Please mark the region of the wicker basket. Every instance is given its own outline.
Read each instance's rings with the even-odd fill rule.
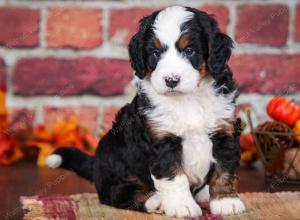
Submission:
[[[257,129],[254,129],[251,117],[250,110],[247,113],[248,118],[248,122],[254,139],[258,154],[264,166],[265,170],[265,181],[269,191],[276,191],[284,189],[293,190],[300,190],[300,178],[296,180],[290,179],[287,174],[293,169],[294,169],[293,165],[296,158],[300,156],[300,146],[295,142],[293,142],[295,138],[293,137],[300,135],[300,133],[294,133],[291,128],[289,132],[275,132],[261,131]],[[296,152],[292,160],[288,163],[288,168],[283,171],[283,158],[287,149],[291,148],[296,149]],[[286,142],[284,145],[279,141],[283,139],[287,140],[290,139],[291,141],[290,143]],[[272,140],[272,146],[270,146],[270,141],[262,141],[267,139]],[[268,150],[272,148],[272,151]]]

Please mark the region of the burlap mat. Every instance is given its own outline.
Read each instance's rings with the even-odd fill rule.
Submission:
[[[171,218],[160,214],[149,214],[117,209],[104,205],[99,204],[99,201],[96,194],[75,194],[77,195],[61,196],[43,196],[21,197],[21,203],[26,211],[24,218],[26,220],[44,220],[48,219],[59,220],[141,220],[175,220],[175,218]],[[284,220],[300,220],[300,192],[283,192],[279,193],[246,193],[240,194],[240,198],[245,202],[248,211],[240,215],[224,216],[218,216],[210,214],[208,208],[204,207],[204,215],[197,219],[206,220],[267,220],[275,220],[279,219]]]

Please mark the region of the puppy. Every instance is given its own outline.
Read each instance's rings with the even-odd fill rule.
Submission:
[[[112,128],[101,140],[95,156],[91,157],[74,148],[60,148],[47,158],[48,167],[56,168],[60,167],[74,171],[79,175],[95,183],[98,195],[102,203],[119,208],[141,211],[161,211],[170,216],[181,217],[196,217],[202,214],[201,207],[196,203],[210,201],[211,212],[215,214],[234,214],[243,212],[246,208],[237,195],[237,179],[235,171],[239,164],[239,139],[240,131],[239,120],[234,117],[236,90],[232,77],[232,73],[226,62],[231,55],[232,41],[226,34],[220,32],[214,19],[204,12],[187,7],[173,6],[160,11],[157,11],[141,20],[139,30],[133,37],[129,45],[129,53],[132,66],[138,78],[137,86],[138,90],[136,95],[131,103],[124,106],[118,113]]]

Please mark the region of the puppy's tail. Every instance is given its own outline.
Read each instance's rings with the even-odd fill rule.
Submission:
[[[94,157],[92,157],[75,148],[63,147],[56,150],[50,155],[46,158],[46,163],[48,167],[53,168],[62,168],[73,171],[79,175],[80,176],[87,179],[88,180],[93,182],[94,180],[93,176],[94,164]]]

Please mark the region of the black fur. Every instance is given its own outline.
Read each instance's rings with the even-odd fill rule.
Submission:
[[[201,36],[199,32],[197,32],[189,31],[188,38],[189,38],[189,42],[188,46],[184,49],[181,49],[179,46],[179,41],[177,41],[176,46],[177,50],[185,57],[190,61],[192,65],[195,69],[199,69],[201,65],[205,62],[204,51],[202,47],[202,44],[206,44],[203,42],[201,42]],[[193,30],[194,29],[192,24],[193,19],[192,21],[188,22],[182,27],[182,31],[184,31],[184,29],[189,28],[189,30]],[[190,55],[189,56],[186,52],[187,49],[192,49],[193,51],[194,52]]]
[[[210,74],[217,79],[220,73],[221,74],[225,67],[226,61],[230,58],[231,54],[231,50],[233,47],[233,42],[230,37],[223,33],[221,33],[214,18],[206,13],[192,8],[188,8],[188,10],[192,11],[195,15],[193,22],[197,23],[197,25],[193,25],[196,27],[198,33],[201,33],[202,37],[206,38],[207,44],[203,44],[206,48],[207,63],[208,65]]]
[[[155,35],[151,32],[146,38],[145,43],[145,54],[146,58],[145,62],[148,69],[148,71],[153,71],[156,67],[159,60],[162,54],[168,49],[167,46],[162,46],[161,48],[157,48],[154,44],[153,40],[154,36]]]
[[[72,170],[91,181],[95,182],[98,194],[102,203],[122,208],[145,211],[144,203],[136,198],[142,193],[150,195],[155,189],[151,173],[157,178],[167,178],[171,179],[176,175],[177,169],[181,164],[182,138],[169,134],[160,139],[153,138],[144,111],[155,108],[148,99],[146,94],[140,91],[130,104],[125,105],[119,112],[111,130],[100,141],[95,157],[90,157],[74,149],[66,148],[57,150],[54,154],[60,154],[63,158],[63,163],[61,167]],[[226,94],[232,92],[235,88],[230,69],[226,64],[231,52],[232,42],[227,35],[220,33],[215,20],[203,12],[188,8],[195,13],[194,19],[186,23],[182,28],[191,28],[191,47],[195,50],[195,54],[189,58],[195,69],[205,62],[208,66],[210,72],[216,82],[216,87],[219,93]],[[139,78],[143,79],[146,75],[149,67],[153,70],[156,66],[157,60],[152,56],[154,48],[150,41],[153,37],[152,25],[159,11],[141,19],[139,32],[134,35],[129,45],[129,53],[132,66]],[[213,153],[223,171],[234,172],[238,165],[239,157],[239,133],[237,127],[235,134],[231,136],[222,131],[210,136],[213,143]],[[162,49],[159,53],[163,53]]]
[[[169,177],[167,178],[172,179],[176,176],[178,167],[181,163],[182,148],[181,141],[182,141],[180,137],[174,136],[168,136],[170,137],[166,137],[159,141],[153,144],[153,152],[150,156],[150,164],[149,162],[151,173],[158,179],[162,179],[160,178]]]
[[[94,180],[94,157],[91,157],[87,155],[81,151],[75,148],[69,147],[64,147],[57,149],[54,154],[58,154],[62,156],[63,160],[62,164],[59,166],[62,168],[73,171],[80,174],[80,175],[88,180],[93,182]]]
[[[218,132],[214,134],[212,134],[211,139],[213,143],[213,155],[214,157],[217,161],[218,167],[217,167],[221,172],[225,172],[229,173],[233,175],[236,169],[239,165],[240,159],[240,147],[239,140],[241,129],[241,123],[240,119],[238,119],[235,124],[234,131],[235,129],[234,134],[230,135],[223,131]]]
[[[142,79],[146,76],[147,72],[147,58],[145,53],[145,49],[147,38],[145,38],[153,33],[152,26],[155,19],[159,11],[156,11],[150,15],[145,17],[140,20],[140,27],[138,31],[132,38],[129,44],[129,51],[130,59],[132,67],[136,72],[136,75],[141,79]]]
[[[216,80],[216,88],[220,88],[218,93],[227,94],[235,90],[235,86],[234,82],[232,78],[232,73],[230,69],[226,63],[231,55],[231,51],[233,47],[233,42],[231,38],[225,34],[221,33],[214,18],[206,13],[192,8],[188,8],[188,10],[192,11],[195,15],[194,19],[184,24],[182,28],[184,29],[188,28],[188,29],[192,30],[192,33],[197,35],[199,39],[196,43],[201,44],[202,48],[203,54],[202,54],[206,64],[207,64],[210,75]]]
[[[230,37],[223,33],[221,33],[214,18],[206,13],[192,8],[187,8],[187,10],[191,11],[195,14],[193,19],[183,24],[181,28],[183,31],[187,29],[189,30],[189,35],[190,43],[188,47],[192,48],[196,52],[188,58],[195,69],[199,69],[201,65],[205,63],[208,67],[209,72],[216,81],[215,88],[220,88],[217,92],[224,94],[230,93],[237,88],[236,87],[232,78],[232,72],[226,63],[230,57],[233,46],[233,42]],[[155,48],[152,40],[154,37],[152,26],[155,19],[159,11],[143,18],[140,22],[140,29],[133,37],[129,45],[129,52],[132,68],[136,71],[136,75],[142,80],[150,69],[153,72],[160,57],[167,49],[163,44],[161,48]],[[183,56],[186,56],[185,51],[181,51],[178,47],[178,42],[177,45],[177,49],[181,52]]]

